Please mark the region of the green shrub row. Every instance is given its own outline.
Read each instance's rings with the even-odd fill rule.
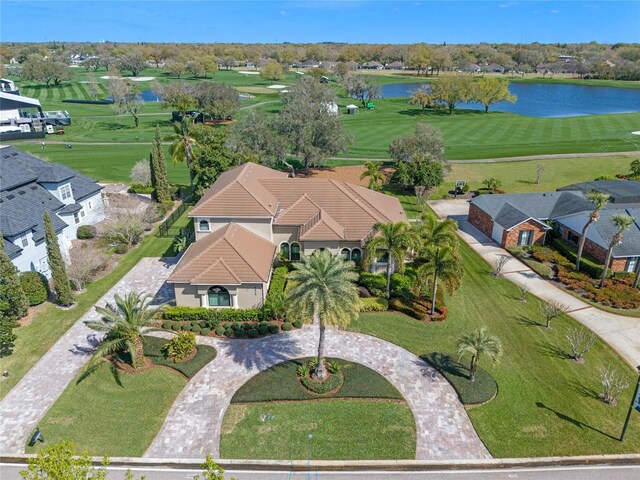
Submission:
[[[198,321],[187,322],[168,320],[164,320],[161,324],[162,328],[176,332],[192,332],[198,335],[207,335],[212,331],[219,336],[242,338],[248,337],[253,338],[266,335],[278,333],[281,331],[289,331],[294,328],[302,328],[302,321],[288,322],[284,322],[282,325],[265,321],[259,321],[243,322],[239,321],[231,322],[221,322],[211,329],[208,321]]]
[[[135,183],[131,185],[132,186],[128,189],[128,193],[143,194],[151,194],[153,191],[153,186],[149,185],[144,185],[140,183]]]
[[[360,312],[375,312],[384,311],[388,310],[389,306],[389,302],[384,298],[374,297],[369,298],[360,298]]]
[[[551,278],[553,271],[551,267],[532,258],[531,259],[530,253],[531,249],[522,247],[514,247],[507,249],[511,254],[530,268],[536,273],[543,278],[547,279]]]
[[[358,284],[365,287],[374,297],[386,297],[386,280],[384,274],[374,274],[367,272],[361,272],[359,279]]]
[[[284,292],[286,283],[286,278],[288,271],[287,266],[280,266],[275,268],[273,272],[270,285],[269,290],[267,294],[267,302],[271,296],[279,294]]]
[[[20,282],[22,289],[27,297],[30,306],[35,306],[40,304],[47,300],[49,292],[48,280],[40,273],[31,271],[29,272],[24,272],[20,274]]]
[[[560,238],[553,239],[552,245],[575,266],[577,257],[577,248]],[[581,259],[580,270],[588,274],[593,278],[599,278],[602,276],[603,266],[586,257],[583,255]]]
[[[226,321],[233,322],[258,322],[261,318],[261,312],[257,309],[210,309],[201,307],[170,306],[163,311],[163,319],[167,320],[182,321],[206,321],[209,328],[214,328],[218,323]]]

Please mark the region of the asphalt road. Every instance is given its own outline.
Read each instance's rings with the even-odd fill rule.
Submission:
[[[555,467],[523,468],[482,470],[448,470],[421,472],[390,472],[386,471],[346,472],[311,472],[229,471],[225,472],[225,478],[229,480],[233,477],[239,480],[376,480],[396,479],[401,480],[433,480],[437,479],[454,480],[582,480],[637,480],[640,476],[640,465],[630,466],[603,466]],[[164,468],[133,468],[133,473],[138,477],[145,475],[147,480],[192,480],[194,475],[201,472],[197,470],[179,470]],[[25,469],[23,465],[0,464],[0,480],[20,480],[19,470]],[[109,467],[108,480],[124,480],[125,467]]]

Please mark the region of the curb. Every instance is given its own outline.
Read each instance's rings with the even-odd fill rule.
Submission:
[[[277,460],[219,460],[219,465],[226,470],[295,471],[307,471],[311,468],[317,471],[418,471],[506,469],[531,467],[604,465],[615,466],[640,465],[640,454],[625,454],[621,455],[603,455],[560,457],[518,458],[438,461],[406,460],[350,461],[317,461],[311,462],[300,460],[293,461]],[[203,459],[190,459],[168,458],[164,459],[123,457],[112,457],[108,466],[186,469],[200,469]],[[25,464],[28,459],[35,458],[36,454],[0,454],[1,463]],[[102,466],[102,457],[90,457],[95,466]]]

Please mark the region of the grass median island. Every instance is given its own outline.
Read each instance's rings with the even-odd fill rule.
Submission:
[[[478,434],[489,450],[496,457],[585,455],[612,453],[634,453],[640,451],[640,417],[633,414],[624,444],[618,441],[637,376],[612,349],[599,339],[585,356],[586,364],[580,365],[564,357],[570,350],[564,334],[572,327],[580,325],[572,319],[565,316],[556,320],[551,330],[544,330],[537,299],[529,294],[527,302],[520,302],[517,286],[505,279],[495,279],[489,266],[463,242],[461,246],[465,276],[456,295],[447,297],[449,316],[446,322],[425,323],[394,313],[365,313],[349,326],[351,330],[379,337],[396,344],[420,356],[428,355],[433,352],[456,352],[456,342],[460,335],[484,326],[502,341],[504,352],[498,364],[492,364],[481,359],[480,363],[496,380],[499,390],[497,397],[487,404],[469,410],[469,415]],[[617,407],[611,408],[596,398],[601,391],[599,367],[613,365],[632,383],[620,396]],[[462,366],[468,366],[468,359],[462,359]]]
[[[221,455],[227,458],[311,459],[409,459],[415,457],[416,432],[413,415],[399,391],[378,373],[362,365],[339,359],[326,359],[341,363],[344,383],[338,392],[321,395],[312,394],[302,386],[296,374],[297,367],[304,364],[311,358],[303,358],[278,364],[253,377],[238,390],[232,399],[223,422],[221,444]]]

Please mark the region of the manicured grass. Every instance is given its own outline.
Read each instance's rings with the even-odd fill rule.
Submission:
[[[610,157],[564,158],[513,162],[481,163],[457,163],[451,165],[451,170],[445,181],[430,198],[436,199],[446,195],[453,190],[456,180],[465,180],[470,186],[471,190],[476,190],[483,187],[482,180],[494,177],[502,182],[501,189],[508,193],[555,191],[557,188],[574,183],[593,180],[602,175],[614,175],[618,173],[628,173],[631,161],[636,157],[622,156],[612,156]],[[540,184],[535,184],[537,165],[544,165],[544,171],[541,178]]]
[[[65,165],[102,182],[116,182],[131,183],[130,175],[133,164],[144,159],[148,161],[151,144],[133,145],[103,145],[99,146],[85,145],[74,145],[71,150],[62,145],[49,144],[44,151],[39,145],[17,144],[17,148],[44,159],[65,164]],[[181,184],[188,184],[189,178],[187,167],[182,163],[174,166],[168,153],[168,147],[165,146],[165,157],[167,164],[167,170],[170,182]]]
[[[0,383],[0,398],[4,397],[77,320],[78,320],[143,257],[155,257],[166,256],[172,253],[173,238],[159,238],[149,234],[139,246],[121,257],[115,269],[105,276],[98,280],[89,284],[84,292],[77,296],[74,308],[70,310],[63,310],[52,304],[47,304],[39,309],[31,323],[15,330],[17,337],[14,350],[10,356],[0,359],[0,370],[9,371],[10,375],[7,379]]]
[[[120,374],[123,387],[118,385],[114,380],[108,368],[102,368],[78,384],[73,381],[39,423],[40,428],[48,444],[69,440],[77,444],[80,451],[87,451],[90,455],[129,456],[142,456],[160,428],[173,401],[186,384],[186,380],[180,375],[167,369],[153,369],[137,374]],[[27,453],[31,453],[43,446],[39,442],[35,448],[27,447]]]
[[[350,326],[352,330],[376,336],[397,344],[419,356],[436,352],[448,354],[456,352],[456,342],[460,335],[481,327],[487,327],[490,334],[500,337],[504,348],[503,359],[496,365],[481,360],[480,365],[491,373],[498,383],[499,393],[493,401],[468,412],[479,435],[495,457],[569,455],[615,453],[634,453],[640,451],[640,416],[634,414],[624,444],[618,441],[637,375],[600,339],[585,356],[586,365],[579,365],[565,357],[568,347],[565,335],[569,328],[578,326],[577,322],[566,316],[556,320],[551,330],[543,329],[537,299],[529,295],[527,303],[519,302],[517,287],[506,279],[497,279],[492,276],[491,268],[463,242],[461,251],[465,274],[461,287],[455,295],[447,298],[449,319],[440,323],[423,323],[398,314],[363,314]],[[612,408],[600,402],[596,396],[600,393],[599,368],[611,364],[632,383],[620,396],[618,407]]]
[[[156,337],[148,336],[143,336],[142,338],[145,355],[156,365],[169,367],[178,371],[190,379],[197,374],[201,369],[216,357],[216,351],[214,347],[205,345],[198,345],[196,354],[192,359],[182,362],[174,362],[170,359],[166,358],[162,350],[168,340]]]
[[[220,450],[223,458],[343,460],[348,459],[415,459],[416,438],[414,417],[404,402],[364,400],[328,400],[275,403],[245,404],[233,404],[228,409],[223,422]],[[272,419],[261,420],[262,415],[272,416]]]
[[[487,113],[468,110],[455,111],[453,115],[446,113],[427,111],[408,105],[407,99],[376,99],[376,110],[361,110],[357,115],[343,116],[344,124],[355,137],[355,144],[348,150],[351,157],[388,158],[388,145],[392,139],[412,133],[417,121],[433,125],[442,131],[447,148],[446,155],[449,159],[491,158],[540,154],[621,151],[638,150],[638,138],[632,135],[640,118],[640,114],[600,115],[563,118],[539,118],[499,112]],[[339,104],[342,108],[353,99],[341,98]]]
[[[368,398],[403,399],[402,394],[382,376],[376,372],[360,364],[349,362],[339,359],[332,359],[343,365],[344,383],[339,392],[332,394],[327,394],[320,397],[309,392],[301,384],[296,375],[296,370],[298,366],[306,363],[310,358],[305,358],[281,363],[270,368],[253,377],[238,390],[232,398],[231,403],[240,403],[261,402],[285,400],[304,400],[322,398]]]

